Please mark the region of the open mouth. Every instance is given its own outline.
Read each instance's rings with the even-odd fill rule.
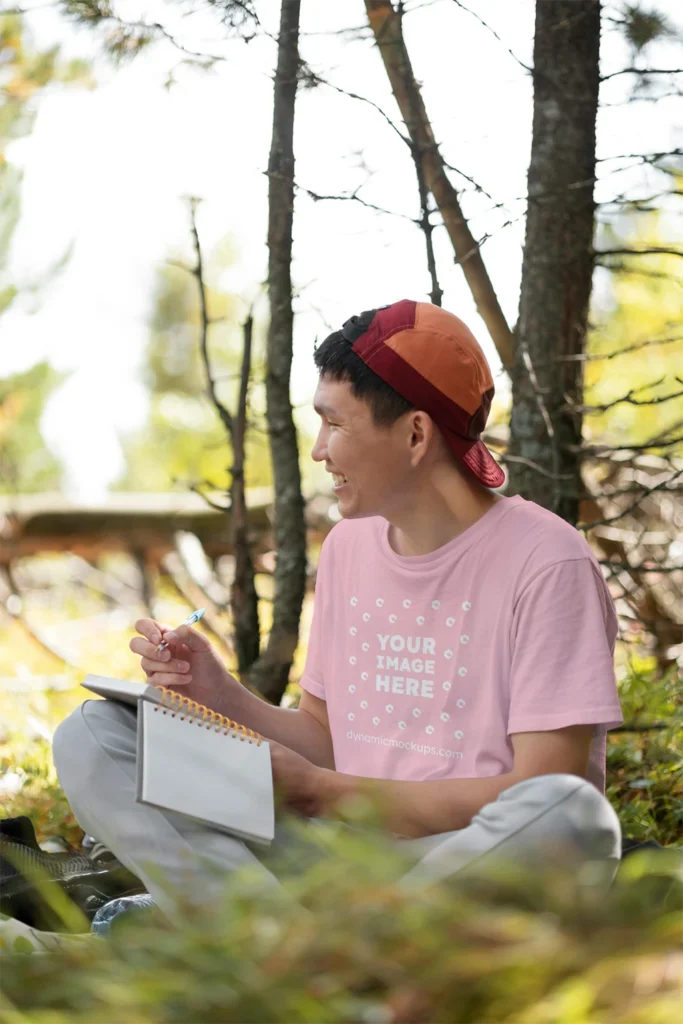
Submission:
[[[346,477],[340,474],[332,474],[334,488],[335,492],[339,490],[348,482]]]

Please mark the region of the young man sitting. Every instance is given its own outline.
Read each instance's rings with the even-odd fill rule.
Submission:
[[[384,827],[414,860],[407,883],[451,875],[484,855],[542,860],[563,845],[575,862],[601,861],[608,877],[617,869],[620,847],[619,821],[604,796],[606,730],[622,721],[613,671],[617,618],[599,567],[583,537],[559,517],[521,498],[496,495],[505,477],[480,439],[494,392],[490,369],[472,333],[457,317],[430,304],[405,300],[351,319],[322,343],[314,355],[321,376],[314,400],[322,424],[311,455],[331,473],[342,519],[325,541],[319,560],[312,629],[298,709],[270,706],[243,688],[224,666],[206,638],[189,626],[173,630],[150,619],[140,619],[132,645],[150,682],[170,687],[258,731],[270,740],[275,783],[288,808],[312,819],[332,815],[348,795],[367,792],[378,800]],[[59,777],[82,827],[100,840],[162,900],[154,869],[181,885],[189,872],[209,898],[216,872],[201,872],[206,860],[226,873],[247,864],[258,865],[265,882],[278,884],[253,848],[216,830],[135,802],[135,713],[111,701],[87,701],[58,728],[53,748]],[[171,649],[156,653],[162,636]]]

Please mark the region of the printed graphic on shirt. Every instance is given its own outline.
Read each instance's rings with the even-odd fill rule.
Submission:
[[[362,607],[357,596],[349,599],[348,630],[348,724],[347,739],[376,746],[391,747],[431,757],[461,760],[464,756],[467,733],[468,676],[467,649],[470,639],[467,622],[473,604],[467,599],[451,602],[433,601],[425,608],[417,608],[409,598],[390,600],[378,595],[370,607]]]

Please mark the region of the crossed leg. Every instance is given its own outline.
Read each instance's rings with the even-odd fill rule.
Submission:
[[[80,825],[111,849],[124,865],[140,877],[159,907],[172,909],[168,888],[180,887],[208,904],[220,895],[225,875],[246,867],[265,888],[281,885],[269,869],[262,854],[241,841],[185,817],[136,803],[136,716],[134,710],[112,701],[86,701],[60,725],[54,737],[53,754],[60,781]],[[545,775],[516,784],[485,806],[465,829],[422,839],[397,841],[414,865],[400,882],[412,889],[445,878],[492,857],[530,860],[547,858],[550,850],[568,852],[577,867],[588,861],[600,864],[605,884],[609,884],[618,866],[620,854],[620,830],[617,816],[605,798],[589,782],[571,775]],[[276,833],[276,844],[287,841],[282,830]]]

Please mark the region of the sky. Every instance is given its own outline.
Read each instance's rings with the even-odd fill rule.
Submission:
[[[124,467],[119,437],[143,424],[149,402],[141,376],[156,272],[168,258],[190,259],[186,195],[202,198],[197,222],[205,250],[229,236],[236,257],[220,283],[266,320],[262,283],[266,277],[267,168],[272,116],[272,75],[279,2],[257,0],[258,12],[271,37],[231,40],[213,14],[186,15],[190,7],[166,0],[118,2],[114,7],[123,18],[160,22],[187,47],[222,57],[210,73],[182,65],[184,54],[167,42],[156,44],[129,64],[115,69],[101,54],[100,40],[92,30],[69,23],[39,0],[27,0],[23,6],[36,8],[29,21],[37,47],[61,44],[64,56],[87,56],[94,61],[96,89],[53,88],[40,101],[33,133],[9,147],[8,156],[23,168],[22,217],[13,242],[12,265],[16,278],[30,286],[68,249],[72,253],[66,267],[42,293],[37,308],[19,300],[0,323],[0,377],[46,359],[69,376],[46,408],[43,424],[46,441],[65,461],[67,495],[80,502],[101,502]],[[295,330],[292,396],[302,428],[313,431],[316,417],[307,407],[316,385],[312,345],[355,313],[403,298],[427,299],[430,287],[421,233],[409,219],[419,213],[414,173],[408,150],[379,112],[325,86],[298,90],[295,133],[296,179],[301,188],[327,195],[347,194],[362,184],[360,196],[397,214],[383,216],[350,201],[314,201],[301,191],[296,198],[294,237]],[[502,43],[453,0],[409,0],[405,25],[408,47],[436,133],[447,161],[476,180],[492,198],[468,190],[462,200],[475,236],[491,234],[481,251],[510,323],[516,318],[524,227],[524,192],[531,137],[532,91],[529,76],[516,59],[531,64],[534,14],[533,0],[477,0],[476,11],[500,35]],[[365,25],[363,0],[303,0],[301,54],[325,80],[373,100],[398,124],[399,118],[379,55],[368,40],[338,31]],[[681,109],[676,100],[623,105],[629,83],[622,77],[604,86],[598,126],[598,154],[602,157],[683,146]],[[506,393],[506,379],[441,228],[434,233],[444,305],[471,325],[490,359],[499,394]],[[630,58],[617,33],[603,33],[603,73],[629,65]],[[598,200],[645,183],[642,170],[631,169],[597,185]],[[664,43],[649,54],[653,66],[681,66],[680,50]],[[675,0],[658,0],[657,7],[683,28],[683,17]],[[165,86],[172,70],[176,84]],[[622,165],[607,161],[605,171]]]

